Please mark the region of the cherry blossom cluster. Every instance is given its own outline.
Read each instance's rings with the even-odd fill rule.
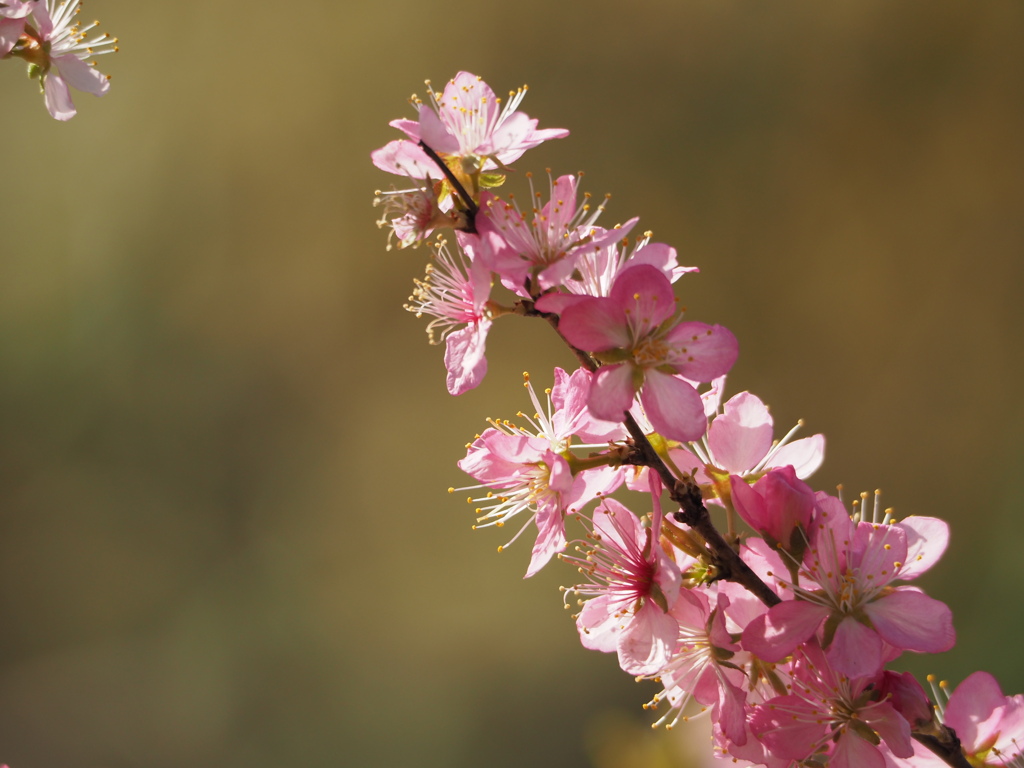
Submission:
[[[526,87],[499,98],[479,77],[461,71],[441,90],[411,100],[417,115],[390,123],[405,135],[372,153],[373,163],[401,180],[376,196],[391,249],[427,245],[431,259],[405,308],[428,319],[430,341],[444,344],[448,392],[458,395],[479,385],[487,372],[486,341],[491,324],[503,316],[537,317],[549,323],[580,363],[573,372],[555,368],[552,384],[539,395],[526,375],[529,408],[512,419],[492,419],[458,464],[474,483],[451,491],[468,493],[480,528],[512,528],[500,551],[523,537],[533,541],[526,577],[557,559],[576,567],[581,581],[562,590],[585,648],[615,654],[625,673],[654,682],[658,689],[647,706],[657,712],[655,725],[671,727],[701,710],[712,716],[715,755],[739,765],[875,768],[886,766],[1024,766],[1024,697],[1006,697],[988,673],[973,674],[949,696],[936,687],[931,698],[911,675],[886,669],[903,652],[938,653],[956,643],[950,609],[911,583],[938,561],[949,543],[949,527],[936,517],[912,516],[899,520],[866,493],[851,505],[804,482],[824,461],[824,436],[774,438],[774,422],[763,401],[746,391],[726,398],[726,376],[738,356],[737,340],[725,326],[684,318],[674,283],[691,290],[696,268],[679,265],[676,250],[645,233],[632,237],[637,218],[612,226],[600,220],[605,208],[579,192],[579,175],[551,176],[540,184],[528,173],[529,199],[501,192],[523,152],[568,131],[542,128],[519,109]],[[720,532],[708,509],[725,521]]]
[[[110,89],[109,75],[100,73],[92,59],[97,56],[118,51],[117,39],[107,34],[94,32],[99,22],[80,23],[78,19],[81,9],[80,0],[0,0],[0,59],[19,58],[27,62],[29,79],[37,80],[44,97],[45,106],[53,118],[62,121],[70,120],[77,112],[70,94],[71,87],[99,97]]]

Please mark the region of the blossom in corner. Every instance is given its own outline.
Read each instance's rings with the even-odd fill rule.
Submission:
[[[827,764],[832,768],[885,768],[894,758],[910,758],[914,753],[910,726],[890,702],[876,691],[878,679],[874,676],[850,678],[836,672],[816,645],[808,644],[798,655],[790,693],[773,698],[757,707],[750,719],[751,730],[773,756],[801,764],[814,759],[817,765],[827,753]]]
[[[1005,696],[995,678],[987,672],[977,671],[962,681],[944,703],[945,684],[936,692],[937,708],[941,722],[956,733],[968,762],[979,768],[1016,768],[1024,762],[1024,695]],[[897,763],[914,768],[940,768],[946,764],[927,749],[916,748],[913,760]]]
[[[8,0],[0,3],[0,58],[6,57],[16,45],[23,33],[27,17],[31,10],[31,3],[18,0]]]
[[[106,33],[89,36],[99,22],[92,22],[80,27],[76,18],[81,9],[79,0],[34,0],[31,4],[31,16],[24,26],[24,30],[8,54],[26,60],[29,65],[29,76],[40,81],[47,110],[56,120],[67,121],[77,113],[70,94],[70,86],[78,90],[98,96],[104,95],[109,89],[109,76],[99,72],[91,58],[118,51],[117,40]]]

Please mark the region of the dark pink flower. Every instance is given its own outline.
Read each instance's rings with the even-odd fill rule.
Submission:
[[[891,649],[933,653],[949,650],[956,642],[949,607],[911,586],[892,586],[892,582],[917,577],[924,569],[920,563],[932,564],[945,545],[944,524],[928,519],[928,525],[852,522],[840,500],[819,493],[817,511],[812,526],[812,537],[799,571],[800,583],[789,585],[796,599],[783,601],[749,624],[743,635],[743,646],[767,661],[779,661],[813,636],[824,626],[822,642],[836,671],[852,678],[876,674],[891,655]],[[908,564],[908,533],[919,537],[914,547],[922,553]],[[936,540],[924,540],[920,530],[934,530]]]
[[[832,768],[885,768],[886,750],[903,759],[913,755],[910,726],[891,704],[875,690],[877,680],[873,675],[851,679],[836,672],[816,644],[809,644],[800,651],[793,677],[792,693],[770,699],[757,707],[750,720],[750,728],[772,755],[800,763],[818,756]]]
[[[792,466],[786,466],[768,472],[752,486],[741,478],[734,475],[730,477],[732,502],[736,511],[745,522],[768,539],[770,544],[779,545],[799,558],[803,552],[815,502],[815,495],[810,487],[798,479]]]
[[[725,373],[737,358],[738,347],[734,336],[724,327],[684,321],[676,315],[675,298],[668,279],[657,267],[639,264],[620,273],[608,297],[588,297],[566,308],[561,316],[559,328],[569,342],[578,348],[593,353],[603,364],[596,374],[589,407],[596,417],[609,421],[620,420],[630,408],[637,393],[654,429],[669,439],[687,441],[700,438],[707,426],[703,401],[690,382],[709,381]]]

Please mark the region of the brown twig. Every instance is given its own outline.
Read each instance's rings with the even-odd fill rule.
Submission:
[[[467,223],[460,230],[476,234],[475,219],[480,208],[473,198],[469,195],[464,186],[456,177],[441,157],[429,146],[421,140],[417,143],[436,164],[465,206],[465,212]]]
[[[912,737],[953,768],[974,768],[964,755],[961,743],[954,730],[945,726],[940,726],[939,736],[915,731],[911,733]]]

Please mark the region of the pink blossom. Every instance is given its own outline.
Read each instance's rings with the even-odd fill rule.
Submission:
[[[566,407],[555,410],[549,401],[548,408],[543,408],[527,377],[527,387],[537,412],[532,419],[526,416],[528,426],[519,426],[507,421],[492,421],[494,428],[487,430],[473,442],[459,466],[483,485],[489,492],[486,497],[471,500],[479,504],[477,527],[502,527],[517,515],[527,511],[539,530],[526,576],[533,575],[566,546],[564,518],[566,514],[575,512],[594,499],[613,492],[621,483],[621,471],[608,465],[574,470],[570,448],[574,430],[589,419],[580,405],[579,389],[587,387],[586,377],[579,376],[569,377],[561,370],[556,377],[557,392],[551,392],[551,398]],[[524,525],[511,541],[523,534]]]
[[[506,286],[522,295],[530,295],[523,287],[529,277],[535,279],[534,290],[546,290],[560,284],[575,271],[577,257],[584,252],[602,248],[606,242],[626,235],[635,223],[635,218],[619,230],[605,230],[592,225],[604,208],[603,204],[593,209],[587,204],[577,207],[577,178],[567,174],[551,182],[549,199],[541,208],[532,207],[532,218],[527,218],[520,210],[514,196],[510,195],[507,202],[495,197],[485,197],[476,223],[482,238],[493,245],[488,260],[492,270],[497,272]],[[531,207],[541,194],[533,192],[532,176],[528,174],[531,188]]]
[[[488,85],[478,77],[467,72],[459,72],[445,87],[441,94],[431,90],[428,102],[418,104],[419,117],[417,121],[403,119],[392,121],[391,125],[403,131],[415,142],[422,141],[443,157],[458,158],[463,171],[468,174],[501,168],[517,159],[527,150],[546,140],[568,136],[566,129],[537,129],[537,121],[517,110],[527,91],[525,86],[512,93],[504,106]]]
[[[712,707],[712,715],[729,741],[742,746],[747,738],[745,723],[746,706],[745,675],[740,667],[746,655],[726,630],[726,613],[731,601],[720,593],[715,609],[711,609],[709,599],[698,589],[683,589],[670,613],[680,628],[671,658],[656,675],[665,687],[648,706],[656,707],[661,700],[668,700],[671,710],[658,721],[672,727],[691,697],[706,706]]]
[[[771,470],[751,486],[743,479],[734,475],[730,476],[731,497],[735,510],[745,522],[768,539],[769,544],[780,546],[799,559],[803,552],[815,502],[815,495],[811,488],[797,478],[793,467],[788,466]]]
[[[485,353],[486,338],[492,322],[488,304],[491,287],[491,272],[474,257],[473,237],[458,233],[457,240],[462,244],[451,251],[445,242],[436,244],[433,261],[428,265],[425,279],[415,281],[415,290],[405,308],[419,316],[426,315],[433,318],[426,326],[431,345],[446,342],[445,364],[448,374],[446,383],[449,392],[456,396],[477,386],[486,374],[487,364]]]
[[[577,302],[584,297],[607,297],[619,274],[629,267],[645,264],[658,268],[673,284],[685,273],[700,271],[695,267],[683,267],[678,264],[676,249],[662,243],[651,243],[649,232],[632,247],[627,244],[624,238],[637,219],[632,219],[623,227],[610,230],[594,227],[592,235],[593,241],[576,256],[574,272],[562,280],[561,287],[568,293],[552,292],[541,296],[536,303],[538,310],[560,314],[567,307]]]
[[[889,701],[882,700],[873,690],[876,683],[875,676],[848,678],[836,672],[819,648],[811,643],[801,651],[793,679],[792,693],[773,698],[758,706],[750,720],[751,730],[772,754],[798,763],[827,752],[829,768],[885,768],[887,751],[898,757],[908,758],[913,754],[910,727]]]
[[[89,32],[97,26],[97,21],[80,27],[75,19],[80,10],[80,0],[36,0],[32,4],[32,17],[35,27],[26,24],[23,33],[8,55],[24,58],[29,64],[29,76],[40,80],[47,109],[54,118],[63,121],[68,120],[77,113],[70,95],[69,85],[79,90],[98,96],[104,95],[110,88],[109,77],[99,72],[92,61],[92,57],[117,51],[117,39],[105,34],[89,38]]]
[[[587,598],[576,622],[584,647],[605,652],[617,651],[621,669],[631,674],[654,674],[667,662],[675,644],[678,628],[668,611],[679,596],[681,578],[679,568],[658,543],[657,530],[644,527],[628,509],[614,499],[605,499],[593,516],[591,538],[595,545],[582,557],[564,556],[567,562],[577,563],[590,582],[574,586],[567,594],[575,593]]]
[[[620,273],[608,297],[588,297],[565,309],[560,320],[559,328],[569,342],[578,348],[593,353],[603,364],[597,373],[589,406],[597,418],[618,421],[630,407],[637,392],[654,429],[668,439],[687,441],[700,437],[706,428],[704,404],[690,381],[709,381],[727,371],[736,359],[738,348],[734,336],[725,328],[694,322],[683,322],[675,313],[675,301],[670,282],[660,270],[649,265],[637,265]]]
[[[891,586],[894,581],[916,577],[923,569],[914,567],[903,573],[908,554],[908,527],[901,524],[853,523],[839,500],[819,493],[811,540],[800,569],[800,585],[789,585],[796,599],[782,602],[748,625],[743,635],[743,646],[767,661],[779,661],[825,626],[823,646],[827,648],[829,661],[838,672],[852,678],[876,674],[891,655],[891,649],[935,653],[950,649],[956,641],[949,607],[910,586]],[[921,541],[918,546],[927,553],[930,542]],[[934,545],[944,547],[944,538]]]
[[[720,413],[714,408],[709,415],[709,425],[706,437],[673,451],[674,460],[682,467],[697,468],[697,482],[708,483],[713,481],[704,466],[710,466],[729,474],[742,477],[778,467],[793,465],[797,478],[806,478],[819,468],[824,458],[824,436],[820,434],[793,441],[789,440],[801,423],[779,441],[773,441],[773,420],[765,404],[756,396],[748,392],[741,392],[728,400]]]
[[[940,710],[943,724],[954,730],[961,743],[965,755],[972,766],[999,768],[1006,766],[1018,767],[1024,760],[1024,695],[1004,696],[995,678],[987,672],[980,671],[972,674],[960,683]],[[919,750],[913,761],[914,766],[940,766],[945,764],[926,750]]]

